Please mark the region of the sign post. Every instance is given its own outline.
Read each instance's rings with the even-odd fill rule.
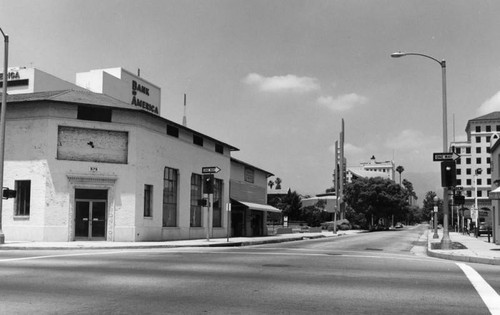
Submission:
[[[231,207],[231,203],[229,202],[227,203],[226,204],[227,226],[227,242],[229,242],[230,232],[230,225]]]
[[[213,174],[217,173],[222,170],[216,166],[211,166],[207,167],[202,167],[203,179],[203,190],[205,195],[208,200],[207,211],[207,221],[206,219],[207,228],[206,235],[207,241],[210,241],[210,236],[212,233],[213,217],[212,219],[213,207],[213,198],[214,176]]]

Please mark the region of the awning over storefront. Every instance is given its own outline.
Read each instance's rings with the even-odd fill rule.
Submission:
[[[252,210],[263,211],[278,213],[279,213],[283,212],[279,209],[269,205],[253,203],[249,202],[244,202],[231,199],[231,203],[232,202],[243,205],[244,206]]]
[[[489,197],[489,199],[496,200],[500,200],[500,187],[497,188],[490,192]]]

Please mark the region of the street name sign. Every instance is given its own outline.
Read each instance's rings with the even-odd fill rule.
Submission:
[[[444,161],[457,160],[461,156],[454,152],[446,152],[444,153],[433,153],[433,161]]]
[[[211,166],[209,167],[202,167],[202,173],[205,174],[213,174],[217,173],[222,170],[219,167],[215,166]]]

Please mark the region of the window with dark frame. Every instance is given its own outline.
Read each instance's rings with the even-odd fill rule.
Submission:
[[[202,199],[202,175],[196,174],[193,173],[191,177],[191,185],[190,208],[190,227],[202,227],[202,221],[201,214],[202,216],[201,207],[198,203],[199,200]]]
[[[491,127],[492,126],[488,125],[486,127],[486,132],[491,132]]]
[[[475,136],[476,142],[477,143],[481,143],[481,138],[482,137],[478,136],[476,138]]]
[[[15,201],[15,216],[30,216],[30,210],[31,180],[16,180],[15,183],[16,196]]]
[[[214,180],[213,207],[213,227],[222,227],[222,210],[223,202],[222,198],[223,190],[223,181],[220,179],[215,178]]]
[[[144,187],[144,217],[152,217],[152,203],[153,197],[152,199],[153,190],[153,186],[151,185],[145,184]]]
[[[476,126],[475,129],[476,132],[481,132],[481,126]]]
[[[177,201],[178,197],[178,170],[173,168],[165,167],[164,172],[164,180],[163,203],[163,227],[177,227],[177,218],[178,206]]]

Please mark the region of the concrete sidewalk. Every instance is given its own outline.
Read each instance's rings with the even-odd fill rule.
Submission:
[[[253,245],[273,243],[277,243],[327,237],[337,237],[345,235],[361,233],[365,231],[352,230],[350,231],[340,231],[336,234],[330,231],[325,231],[313,233],[304,233],[282,234],[273,236],[255,237],[244,237],[226,238],[186,240],[168,241],[138,242],[118,242],[96,241],[53,242],[7,242],[0,246],[0,250],[18,250],[71,249],[135,249],[158,248],[195,247],[224,247],[231,246],[235,247]]]
[[[436,245],[439,249],[439,243],[441,242],[443,230],[438,230],[438,239],[433,239],[434,231],[430,229],[427,231],[428,243],[427,254],[432,257],[465,262],[500,265],[500,246],[493,243],[488,243],[488,239],[487,236],[476,237],[472,235],[463,235],[462,233],[452,232],[449,233],[454,249],[448,250],[435,249]],[[466,247],[462,249],[458,248]]]

